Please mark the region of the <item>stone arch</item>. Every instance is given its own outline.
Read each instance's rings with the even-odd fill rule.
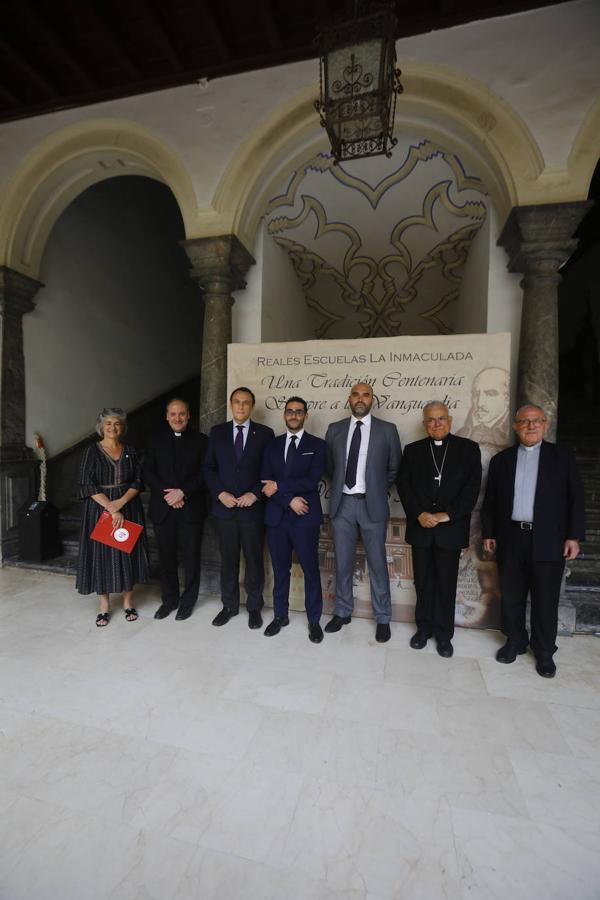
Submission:
[[[41,142],[16,171],[8,185],[0,207],[0,263],[32,278],[37,278],[46,241],[55,222],[72,200],[90,186],[104,180],[123,175],[143,175],[162,182],[172,190],[183,217],[186,234],[193,230],[196,217],[196,198],[191,179],[171,148],[163,141],[147,130],[133,123],[115,119],[89,120],[60,130]]]
[[[536,192],[548,203],[547,186],[541,185],[544,163],[541,153],[529,129],[509,104],[474,80],[454,71],[438,67],[406,62],[402,75],[405,92],[399,100],[396,119],[397,129],[404,124],[419,125],[426,134],[445,141],[449,149],[460,149],[467,158],[475,159],[502,223],[513,206],[535,202]],[[320,127],[313,103],[319,91],[315,83],[274,111],[240,147],[228,165],[214,194],[213,215],[229,225],[247,247],[252,248],[258,224],[270,191],[305,158],[328,147],[326,135]],[[210,220],[207,216],[199,234],[209,234]]]
[[[591,107],[580,128],[573,144],[568,163],[569,178],[576,191],[575,199],[582,199],[587,198],[592,181],[599,165],[600,151],[600,98]]]

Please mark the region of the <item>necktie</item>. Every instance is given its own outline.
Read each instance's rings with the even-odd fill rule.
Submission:
[[[243,437],[243,426],[236,426],[237,430],[237,434],[235,438],[234,445],[235,454],[237,462],[240,463],[243,453],[244,446]]]
[[[347,461],[345,479],[345,485],[349,488],[353,488],[356,483],[357,466],[361,441],[361,428],[363,423],[357,420],[350,445]]]
[[[291,435],[290,441],[287,452],[285,464],[285,473],[288,474],[291,470],[293,463],[297,450],[296,443],[297,439],[297,435]]]

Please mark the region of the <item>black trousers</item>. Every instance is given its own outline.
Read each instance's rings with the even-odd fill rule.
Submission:
[[[202,522],[190,522],[185,520],[182,510],[170,509],[166,518],[162,522],[154,524],[159,555],[162,602],[174,608],[178,606],[181,611],[191,610],[195,605],[198,595],[200,579],[200,558],[202,527]],[[178,559],[180,555],[185,575],[184,590],[180,598],[180,588],[178,574]]]
[[[239,610],[240,602],[239,574],[241,550],[243,550],[245,562],[245,574],[244,585],[247,597],[246,604],[248,611],[260,610],[263,606],[264,568],[263,550],[264,546],[264,527],[262,522],[239,522],[237,518],[225,519],[216,519],[221,559],[221,598],[225,608],[234,613]]]
[[[509,546],[501,548],[501,558],[498,562],[501,592],[502,628],[507,638],[523,650],[529,642],[536,657],[541,660],[550,659],[556,650],[556,639],[558,623],[558,607],[565,560],[537,562],[532,559],[532,532],[515,527],[510,531]],[[531,639],[528,634],[526,626],[527,593],[531,593]]]
[[[412,553],[415,587],[417,598],[415,612],[415,619],[417,628],[433,636],[439,641],[451,640],[454,633],[455,601],[460,549],[446,549],[432,545],[426,548],[412,547]]]

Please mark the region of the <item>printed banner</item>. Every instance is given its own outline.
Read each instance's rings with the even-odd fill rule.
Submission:
[[[323,438],[330,423],[349,416],[348,396],[353,383],[368,382],[374,390],[373,415],[396,424],[403,446],[425,436],[421,411],[428,401],[438,400],[446,404],[453,419],[451,431],[480,443],[485,477],[476,509],[481,503],[489,459],[510,442],[510,333],[474,335],[417,336],[367,339],[228,345],[228,393],[241,384],[252,389],[257,398],[253,418],[272,427],[277,435],[284,431],[283,411],[287,397],[297,395],[306,400],[309,408],[306,430]],[[470,545],[461,555],[457,595],[456,624],[474,627],[498,627],[499,618],[499,588],[496,564],[482,557],[479,512],[472,515]],[[410,546],[405,543],[405,515],[396,489],[390,491],[390,515],[386,544],[394,621],[413,621],[415,600]],[[335,594],[335,568],[333,543],[328,514],[328,485],[324,479],[320,490],[325,517],[319,544],[321,575],[326,612],[332,611]],[[355,615],[371,617],[368,569],[364,551],[359,543],[354,574]],[[302,570],[294,561],[289,605],[294,609],[304,609]],[[272,589],[272,573],[267,553],[266,601]]]

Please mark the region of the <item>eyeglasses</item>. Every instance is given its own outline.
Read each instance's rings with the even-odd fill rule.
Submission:
[[[284,414],[287,417],[301,417],[306,415],[306,414],[304,409],[285,409]]]
[[[530,418],[515,420],[515,424],[520,427],[528,426],[539,427],[543,425],[546,421],[546,419],[537,417],[537,418],[528,419]]]
[[[449,418],[448,416],[441,416],[437,417],[429,417],[425,419],[425,424],[443,423],[447,422]]]

